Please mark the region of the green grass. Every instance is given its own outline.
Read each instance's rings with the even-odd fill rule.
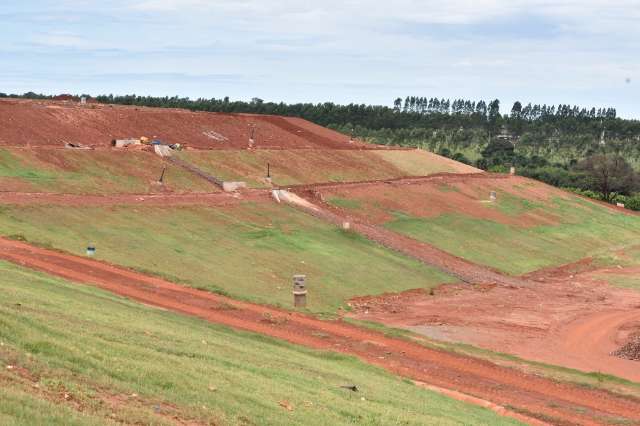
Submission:
[[[417,151],[319,150],[275,150],[262,149],[253,151],[241,150],[185,151],[179,154],[182,158],[224,180],[235,180],[246,181],[250,187],[263,187],[267,186],[264,180],[267,170],[267,163],[271,166],[270,170],[273,183],[281,186],[325,182],[338,182],[396,178],[406,176],[424,175],[441,172],[455,172],[456,168],[448,160],[439,158],[427,152]]]
[[[316,313],[334,313],[351,297],[401,291],[416,288],[428,288],[453,279],[417,261],[381,247],[351,232],[343,231],[287,206],[270,203],[244,203],[234,206],[210,208],[202,207],[53,207],[41,206],[19,207],[0,206],[0,234],[20,236],[32,242],[83,256],[88,243],[96,244],[98,259],[157,274],[194,287],[228,294],[238,298],[290,307],[292,302],[292,275],[298,273],[307,274],[308,296],[308,309]]]
[[[108,424],[95,416],[74,412],[71,408],[55,404],[44,399],[39,398],[29,393],[14,386],[3,383],[3,385],[0,389],[0,423],[4,426],[36,425],[59,426],[90,426]]]
[[[107,194],[122,193],[141,193],[154,192],[159,189],[151,184],[158,179],[164,166],[163,161],[152,153],[136,151],[113,151],[109,150],[83,151],[53,149],[35,150],[0,148],[0,183],[5,191],[18,191]],[[171,189],[178,192],[201,192],[215,190],[212,186],[203,180],[192,175],[178,167],[168,166],[165,175],[165,184]]]
[[[486,204],[490,208],[494,208],[508,216],[516,217],[528,212],[538,209],[542,209],[545,207],[542,203],[536,202],[512,195],[503,191],[497,193],[497,200],[499,201]]]
[[[345,198],[337,197],[331,197],[326,201],[330,204],[339,207],[349,209],[357,209],[361,208],[361,204],[358,200],[354,200]]]
[[[615,271],[611,273],[600,273],[595,275],[595,277],[604,281],[612,285],[617,287],[630,289],[640,291],[640,277],[636,276],[616,274]]]
[[[477,263],[493,267],[510,274],[521,274],[545,267],[573,262],[588,256],[602,256],[611,251],[637,242],[640,237],[640,217],[623,215],[596,204],[575,197],[570,200],[555,199],[545,209],[560,219],[560,224],[543,225],[526,228],[470,217],[462,213],[445,214],[432,218],[423,218],[400,215],[385,225],[390,229],[432,244],[444,250]],[[518,216],[539,206],[513,196],[499,196],[497,206],[508,215]]]
[[[7,424],[95,425],[125,419],[132,424],[168,424],[172,418],[220,424],[301,424],[310,425],[343,424],[417,425],[424,424],[517,424],[483,408],[465,404],[419,388],[407,381],[347,356],[310,350],[246,332],[240,332],[192,318],[137,304],[91,287],[74,284],[0,261],[0,363],[0,423]],[[4,365],[12,365],[27,370],[34,380],[23,379]],[[338,386],[355,383],[361,391],[354,393]],[[83,414],[74,414],[69,407],[83,406]],[[292,412],[280,406],[287,400]],[[57,401],[55,405],[45,400],[46,396]],[[61,398],[66,393],[69,401]]]

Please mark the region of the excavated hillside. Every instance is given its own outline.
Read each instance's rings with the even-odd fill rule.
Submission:
[[[67,143],[81,144],[93,147],[108,147],[113,139],[139,137],[157,138],[168,143],[179,143],[192,148],[209,149],[242,149],[249,147],[249,140],[253,138],[255,148],[286,149],[356,149],[379,148],[352,140],[347,136],[299,118],[264,115],[193,112],[185,110],[94,104],[81,105],[70,101],[39,101],[6,99],[0,101],[0,146],[52,146],[59,147]]]
[[[371,146],[298,118],[242,114],[197,113],[183,110],[9,99],[0,102],[0,258],[28,268],[99,287],[144,303],[309,347],[349,354],[402,376],[496,407],[503,414],[506,406],[542,421],[536,424],[637,424],[640,391],[629,381],[640,381],[636,358],[640,319],[640,245],[640,218],[623,209],[597,203],[519,176],[491,174],[424,151]],[[114,148],[110,140],[145,136],[188,147],[167,157],[156,155],[151,146]],[[356,319],[411,330],[420,345],[340,321],[327,321],[313,316]],[[309,298],[305,316],[291,311],[291,275],[303,273],[308,277]],[[243,181],[247,187],[230,193],[202,178],[204,173],[226,183]],[[34,302],[21,301],[4,307],[29,316]],[[90,243],[96,260],[83,258]],[[69,143],[92,149],[63,149]]]

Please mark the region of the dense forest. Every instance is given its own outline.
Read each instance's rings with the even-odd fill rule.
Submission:
[[[618,118],[615,108],[603,106],[586,108],[567,104],[545,105],[516,102],[505,112],[501,111],[500,101],[496,99],[490,101],[411,96],[395,99],[392,106],[356,104],[341,105],[328,102],[316,104],[308,103],[289,104],[268,102],[255,98],[248,102],[214,98],[208,99],[200,98],[99,95],[94,100],[103,103],[172,108],[183,108],[198,111],[269,114],[297,116],[377,144],[411,146],[426,149],[487,170],[504,171],[513,166],[518,169],[518,173],[539,179],[557,186],[571,188],[611,201],[631,196],[639,189],[634,169],[640,169],[640,121]],[[604,172],[615,176],[620,175],[616,182],[612,181],[609,189],[603,190],[595,174]],[[22,95],[8,95],[0,93],[0,97],[19,97],[37,99],[50,99],[54,97],[30,93]],[[617,171],[607,170],[615,165]],[[76,99],[80,96],[63,95]]]

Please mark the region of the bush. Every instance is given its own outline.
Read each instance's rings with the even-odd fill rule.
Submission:
[[[452,159],[459,162],[469,165],[471,165],[471,161],[463,154],[459,152],[457,152],[450,158]]]
[[[602,196],[603,195],[598,192],[592,190],[576,188],[574,187],[563,187],[563,189],[577,194],[583,196],[602,201]]]
[[[489,167],[488,171],[490,172],[497,173],[508,173],[509,171],[509,169],[504,165],[495,165],[490,167]]]
[[[527,167],[520,170],[519,173],[523,176],[542,181],[553,186],[567,188],[588,189],[588,182],[583,173],[555,166],[545,166],[543,167],[531,168]]]

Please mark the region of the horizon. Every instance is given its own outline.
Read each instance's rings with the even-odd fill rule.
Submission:
[[[453,99],[500,99],[503,114],[516,102],[553,105],[568,104],[588,108],[615,107],[620,118],[639,119],[640,61],[636,55],[640,31],[634,23],[640,18],[640,9],[629,0],[616,0],[611,2],[566,0],[552,3],[542,0],[509,2],[500,0],[436,2],[400,1],[392,8],[382,2],[355,0],[345,4],[331,0],[312,6],[281,0],[266,5],[256,0],[207,2],[202,0],[114,0],[97,5],[78,0],[28,0],[19,4],[0,5],[4,26],[0,57],[5,65],[0,73],[0,91],[10,93],[43,93],[138,94],[142,96],[176,96],[193,98],[229,98],[246,101],[257,96],[266,102],[360,104],[392,106],[396,97],[421,96]]]
[[[56,93],[39,93],[31,91],[23,93],[8,93],[0,90],[0,100],[4,98],[11,99],[39,100],[36,98],[25,98],[29,94],[46,97],[45,100],[56,101],[61,101],[55,97],[70,96],[79,99],[83,96],[87,96],[90,100],[105,96],[122,97],[127,96],[165,98],[175,98],[186,99],[189,101],[197,101],[198,99],[211,100],[209,99],[222,100],[228,97],[230,102],[242,102],[249,103],[254,101],[250,100],[233,99],[228,96],[209,98],[192,98],[187,96],[171,95],[161,95],[157,96],[149,95],[141,95],[133,93],[127,94],[107,94],[73,93],[68,92]],[[513,106],[512,104],[506,105],[500,99],[494,98],[488,98],[486,99],[462,99],[476,102],[481,101],[489,102],[496,99],[500,102],[499,111],[502,116],[509,116]],[[305,104],[320,105],[326,103],[332,103],[331,101],[319,102],[308,102],[290,103],[260,99],[260,102],[278,104],[283,103],[286,105]],[[608,105],[602,106],[592,106],[567,104],[571,107],[577,107],[588,111],[592,108],[599,109],[615,108],[615,106]],[[362,104],[350,103],[354,105],[363,105],[375,107],[387,107],[393,110],[393,104],[389,105],[385,104]],[[535,104],[519,100],[513,102],[520,102],[522,107],[528,106],[527,104],[543,106],[542,104]],[[639,121],[640,119],[634,118],[621,117],[617,114],[616,118],[634,121]],[[346,106],[351,104],[341,104],[333,102],[334,105],[341,106]],[[454,101],[455,99],[445,97],[439,99]],[[545,105],[549,107],[558,107],[559,105]],[[405,97],[397,97],[401,98],[404,106]],[[165,108],[159,106],[155,108]],[[411,110],[407,113],[413,113]]]

